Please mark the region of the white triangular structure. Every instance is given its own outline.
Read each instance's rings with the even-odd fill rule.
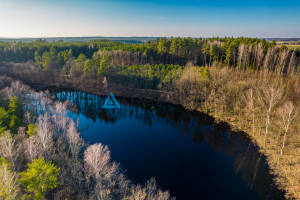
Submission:
[[[102,108],[120,108],[120,105],[115,98],[112,92],[111,92],[109,96],[107,97],[106,97],[104,105],[103,104]]]

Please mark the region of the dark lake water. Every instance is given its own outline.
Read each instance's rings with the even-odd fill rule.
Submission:
[[[179,106],[163,103],[159,103],[143,100],[123,98],[116,98],[121,105],[121,109],[101,109],[106,97],[98,96],[76,91],[52,91],[53,95],[60,101],[70,100],[78,108],[69,112],[71,117],[80,121],[79,130],[83,138],[91,144],[96,143],[102,143],[110,147],[112,159],[120,163],[128,178],[134,182],[144,184],[150,177],[155,177],[159,186],[164,190],[169,190],[172,196],[176,196],[177,200],[212,199],[222,200],[227,199],[233,200],[260,199],[283,199],[283,193],[277,189],[274,185],[264,156],[257,152],[257,147],[242,133],[232,132],[225,124],[215,124],[213,119],[203,114],[186,110]]]

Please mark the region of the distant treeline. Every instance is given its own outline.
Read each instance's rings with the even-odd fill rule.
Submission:
[[[250,70],[255,71],[264,69],[279,74],[298,75],[299,71],[300,58],[297,51],[291,50],[284,46],[277,47],[275,41],[269,42],[263,39],[251,38],[208,38],[204,39],[200,38],[157,38],[156,41],[149,41],[143,44],[128,44],[104,40],[98,40],[87,42],[70,43],[61,41],[50,43],[40,40],[30,43],[14,43],[4,42],[0,43],[0,62],[12,62],[16,63],[21,62],[33,61],[35,67],[43,71],[48,71],[57,73],[63,76],[82,78],[99,79],[106,77],[115,82],[127,86],[133,86],[138,88],[151,89],[157,89],[160,84],[171,84],[181,74],[183,69],[187,66],[201,66],[205,67],[216,66],[227,66],[234,69],[241,70]]]
[[[49,60],[49,56],[47,52],[56,53],[51,57],[58,56],[58,53],[71,50],[72,54],[76,59],[81,53],[90,59],[96,54],[102,52],[106,52],[112,56],[112,61],[119,65],[136,64],[177,64],[184,65],[191,60],[194,65],[202,66],[205,65],[210,65],[214,62],[223,63],[228,65],[237,66],[241,68],[247,68],[254,69],[262,67],[262,62],[266,59],[270,58],[276,62],[276,58],[286,60],[285,64],[288,65],[287,59],[300,57],[300,49],[294,51],[288,50],[284,45],[281,48],[275,47],[276,41],[268,42],[264,39],[250,38],[217,38],[219,37],[202,39],[203,38],[157,38],[156,41],[151,41],[141,44],[128,44],[119,42],[115,42],[107,40],[97,40],[86,42],[66,42],[60,41],[49,43],[44,40],[39,40],[30,43],[14,42],[0,42],[0,61],[9,62],[26,62],[30,60],[34,60],[36,55]],[[60,65],[63,63],[52,63],[52,65]]]
[[[68,42],[74,42],[72,43],[79,42],[87,42],[97,40],[106,40],[120,42],[125,43],[136,44],[140,44],[150,40],[152,41],[157,39],[157,37],[105,37],[97,36],[95,37],[59,37],[39,38],[1,38],[0,36],[0,41],[7,42],[22,42],[26,43],[38,41],[45,42],[63,42],[61,41]]]

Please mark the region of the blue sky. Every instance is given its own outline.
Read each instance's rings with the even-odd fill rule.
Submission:
[[[130,0],[27,0],[0,0],[0,37],[58,37],[81,36],[181,36],[185,37],[189,36],[194,37],[228,36],[267,37],[300,37],[300,0],[228,0],[224,1],[218,0],[210,0],[202,1],[186,0],[182,1],[176,0],[154,0],[150,1]]]

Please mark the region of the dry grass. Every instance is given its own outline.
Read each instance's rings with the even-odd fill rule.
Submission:
[[[220,120],[224,120],[234,127],[242,130],[251,135],[253,141],[261,147],[261,150],[266,156],[272,172],[276,175],[276,182],[281,189],[286,190],[286,199],[300,199],[300,115],[300,84],[299,77],[284,77],[268,72],[261,71],[259,72],[241,72],[226,68],[219,69],[215,68],[211,68],[212,79],[211,80],[211,92],[208,97],[206,103],[201,105],[199,110],[205,112],[209,110],[209,114]],[[269,132],[267,136],[266,145],[264,139],[266,116],[266,109],[261,100],[263,96],[262,90],[266,90],[270,87],[274,87],[284,92],[278,104],[277,103],[271,113]],[[283,141],[283,126],[282,119],[278,111],[282,105],[287,100],[291,101],[295,106],[295,117],[287,133],[287,141],[281,157],[280,152]],[[253,98],[254,104],[252,112],[247,105],[247,100],[244,99],[246,93],[251,87],[253,90]]]

